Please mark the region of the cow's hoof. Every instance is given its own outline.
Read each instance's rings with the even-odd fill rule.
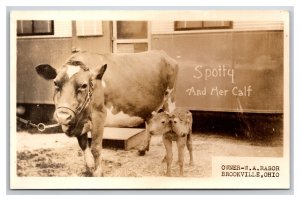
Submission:
[[[171,173],[170,172],[166,172],[166,176],[169,177],[171,177]]]
[[[139,150],[138,153],[139,156],[144,156],[146,154],[146,150]]]

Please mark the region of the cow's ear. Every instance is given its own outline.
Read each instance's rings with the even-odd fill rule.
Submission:
[[[40,65],[39,65],[35,67],[36,71],[38,74],[39,75],[45,79],[48,80],[54,79],[57,75],[56,69],[51,66],[47,64],[42,64]]]
[[[93,70],[92,74],[92,78],[95,79],[101,80],[106,70],[107,66],[107,64],[103,64],[105,65],[97,67]]]

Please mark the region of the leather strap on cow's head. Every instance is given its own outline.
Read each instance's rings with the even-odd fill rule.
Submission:
[[[73,114],[74,114],[75,118],[81,114],[88,106],[91,100],[92,95],[94,87],[92,82],[90,79],[89,84],[89,90],[87,96],[86,95],[85,99],[81,105],[80,105],[74,110],[68,107],[62,106],[58,107],[57,109],[63,108],[66,109],[70,110]]]
[[[75,115],[75,116],[80,114],[82,111],[86,109],[89,104],[91,100],[92,95],[94,87],[92,82],[90,79],[89,84],[89,90],[84,102],[76,108]]]

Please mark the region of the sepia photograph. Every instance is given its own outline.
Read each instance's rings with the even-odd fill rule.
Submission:
[[[10,12],[10,90],[11,94],[10,157],[10,189],[290,189],[290,103],[289,22],[289,12],[280,10],[256,11],[219,10],[121,11],[96,10],[90,11],[21,11],[15,10]]]

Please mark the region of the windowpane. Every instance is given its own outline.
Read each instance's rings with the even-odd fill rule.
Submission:
[[[19,36],[23,36],[42,35],[54,35],[54,23],[53,21],[45,20],[21,20],[17,21],[17,35]]]
[[[117,38],[120,39],[142,39],[147,38],[148,29],[147,25],[147,21],[117,21]]]
[[[76,35],[79,36],[98,36],[103,35],[102,25],[102,21],[96,20],[77,20],[76,23]]]
[[[17,24],[17,33],[20,34],[31,34],[33,31],[32,21],[28,20],[24,20],[22,21],[18,21]]]
[[[212,29],[228,29],[232,28],[232,21],[175,21],[174,25],[174,29],[175,31],[192,30]]]
[[[120,53],[134,53],[146,51],[148,50],[148,44],[146,43],[123,43],[121,44],[117,44],[117,52]]]
[[[224,28],[231,27],[231,21],[203,21],[203,27],[208,28]]]
[[[134,51],[135,53],[140,52],[147,51],[148,49],[148,43],[135,43],[134,46]]]
[[[181,30],[179,29],[185,30],[200,29],[203,27],[202,23],[203,25],[202,21],[176,21],[175,24],[175,29]]]
[[[34,33],[51,33],[51,21],[33,21]]]

